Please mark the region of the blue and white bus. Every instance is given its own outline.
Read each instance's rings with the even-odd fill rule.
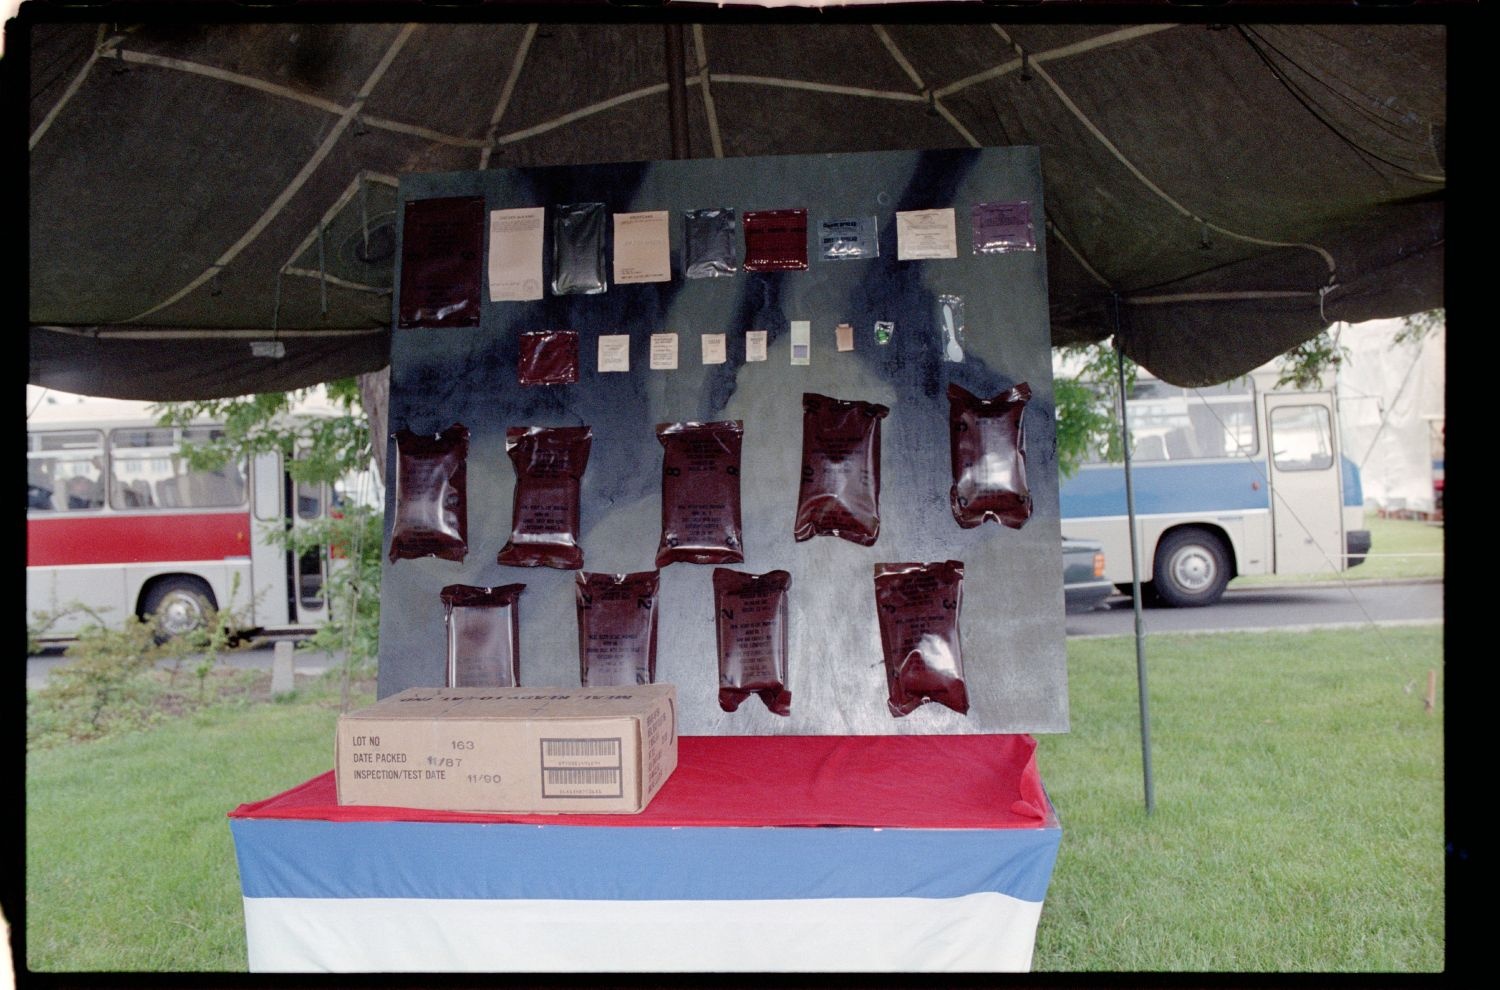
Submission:
[[[1357,466],[1341,453],[1335,397],[1328,391],[1274,390],[1275,371],[1260,369],[1235,381],[1202,388],[1180,388],[1142,375],[1134,386],[1127,401],[1141,580],[1154,599],[1171,606],[1207,605],[1219,600],[1229,580],[1242,575],[1339,572],[1363,562],[1371,537],[1363,525],[1363,498]],[[1098,540],[1105,546],[1106,578],[1129,594],[1131,562],[1123,463],[1088,462],[1060,487],[1062,528],[1069,538]]]

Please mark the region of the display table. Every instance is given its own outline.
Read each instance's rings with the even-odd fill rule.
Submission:
[[[648,808],[639,815],[495,815],[337,805],[333,772],[229,813],[243,890],[249,967],[253,971],[423,972],[1024,971],[1030,968],[1035,932],[1062,834],[1034,763],[1035,739],[1025,735],[681,737],[678,768]]]

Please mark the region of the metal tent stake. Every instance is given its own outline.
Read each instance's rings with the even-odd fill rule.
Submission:
[[[1137,523],[1134,501],[1130,436],[1128,426],[1127,393],[1124,369],[1124,357],[1119,328],[1119,299],[1115,296],[1115,331],[1113,342],[1116,358],[1120,401],[1121,429],[1132,575],[1132,594],[1140,717],[1145,805],[1148,816],[1154,811],[1154,788],[1151,756],[1149,711],[1140,579],[1139,574]]]

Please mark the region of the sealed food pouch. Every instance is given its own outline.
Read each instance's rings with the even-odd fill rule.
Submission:
[[[519,633],[517,610],[518,599],[526,585],[514,584],[497,587],[485,587],[456,584],[444,587],[439,594],[444,606],[447,643],[446,687],[520,687]]]
[[[713,573],[719,673],[719,707],[732,713],[749,697],[757,694],[771,712],[783,716],[790,715],[791,693],[787,688],[789,623],[788,593],[792,577],[785,569],[759,574],[748,574],[717,567]]]
[[[506,430],[506,449],[516,473],[511,537],[497,555],[497,563],[512,566],[545,566],[563,569],[577,569],[583,567],[583,552],[579,543],[581,480],[589,458],[592,435],[591,427],[513,427]]]
[[[969,706],[964,678],[959,624],[964,566],[959,560],[930,563],[878,563],[874,565],[875,596],[888,685],[888,707],[893,717],[905,716],[925,703],[934,702],[966,715]]]
[[[580,572],[575,580],[579,645],[580,683],[584,687],[619,686],[655,683],[656,669],[659,571],[614,574]]]
[[[799,542],[821,535],[836,536],[866,547],[876,543],[880,528],[879,500],[880,488],[880,422],[890,412],[886,406],[870,402],[842,400],[813,393],[804,393],[802,464],[794,537]]]
[[[469,430],[461,424],[455,424],[441,433],[424,435],[403,429],[392,434],[395,442],[394,513],[388,557],[392,563],[402,558],[432,557],[462,561],[467,553],[466,470]]]
[[[655,431],[664,449],[663,463],[661,536],[655,563],[658,568],[677,561],[704,564],[736,563],[744,561],[740,493],[740,468],[743,425],[739,420],[722,422],[658,424]]]
[[[1019,530],[1031,516],[1032,500],[1026,480],[1024,410],[1032,394],[1028,384],[1023,382],[989,399],[981,399],[954,383],[948,386],[952,484],[949,497],[954,517],[962,528],[973,528],[990,519]]]
[[[518,381],[525,386],[571,384],[578,382],[580,362],[579,334],[575,331],[542,331],[521,333],[519,341]]]

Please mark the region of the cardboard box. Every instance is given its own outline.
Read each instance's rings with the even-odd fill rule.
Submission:
[[[340,805],[378,805],[444,810],[531,813],[637,813],[644,809],[677,765],[675,689],[671,684],[613,688],[412,688],[339,718],[336,734],[336,784]]]

